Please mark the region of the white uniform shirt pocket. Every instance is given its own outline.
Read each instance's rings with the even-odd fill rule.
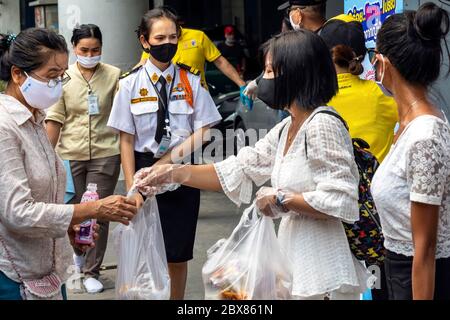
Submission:
[[[174,101],[170,101],[169,108],[169,110],[170,114],[179,115],[183,115],[187,117],[192,114],[193,114],[194,110],[187,102],[186,100],[176,100]],[[178,97],[178,95],[173,95],[173,97]]]
[[[136,139],[135,143],[137,151],[144,152],[148,152],[150,151],[154,152],[157,147],[157,143],[153,140],[155,135],[157,126],[158,110],[159,108],[157,100],[156,102],[145,102],[133,104],[130,105],[130,110],[133,115],[133,119],[135,124],[136,130]],[[150,145],[148,141],[152,141]]]
[[[151,102],[147,102],[135,103],[130,105],[131,111],[132,114],[136,116],[140,116],[140,115],[153,113],[157,112],[159,108],[158,101],[153,101]]]
[[[169,105],[170,120],[170,124],[172,132],[174,133],[182,131],[185,132],[189,132],[192,134],[193,131],[191,122],[193,113],[194,113],[194,109],[184,100],[178,101],[171,101]]]

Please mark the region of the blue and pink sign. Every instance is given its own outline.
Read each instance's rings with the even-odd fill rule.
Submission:
[[[345,13],[353,16],[356,20],[360,21],[363,25],[366,38],[366,44],[368,48],[374,48],[376,43],[376,36],[382,24],[390,15],[403,12],[403,0],[345,0],[344,5]]]

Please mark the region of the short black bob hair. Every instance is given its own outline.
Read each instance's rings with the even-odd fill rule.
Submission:
[[[338,90],[337,74],[331,56],[329,49],[321,38],[313,32],[306,30],[301,30],[297,31],[289,31],[275,36],[263,45],[264,62],[269,54],[272,59],[272,67],[275,77],[275,108],[283,110],[289,107],[294,103],[300,107],[307,110],[313,110],[321,106],[325,106],[336,94]]]
[[[93,24],[83,24],[78,27],[74,28],[72,35],[71,41],[72,45],[77,46],[79,42],[83,39],[95,38],[99,41],[101,45],[103,44],[102,37],[102,33],[100,29],[97,25]]]

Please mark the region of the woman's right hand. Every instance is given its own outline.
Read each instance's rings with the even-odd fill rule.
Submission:
[[[94,203],[95,205],[95,212],[97,220],[100,220],[118,222],[127,226],[137,213],[138,210],[136,200],[132,198],[130,199],[123,196],[115,195],[102,199]]]

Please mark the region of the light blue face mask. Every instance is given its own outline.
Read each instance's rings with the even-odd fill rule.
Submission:
[[[383,69],[380,81],[378,81],[375,79],[376,84],[378,85],[383,94],[389,97],[393,97],[393,93],[383,85],[383,82],[385,74],[385,69],[386,71],[385,64],[385,60],[383,55],[381,54],[380,54],[382,58],[382,65]]]

